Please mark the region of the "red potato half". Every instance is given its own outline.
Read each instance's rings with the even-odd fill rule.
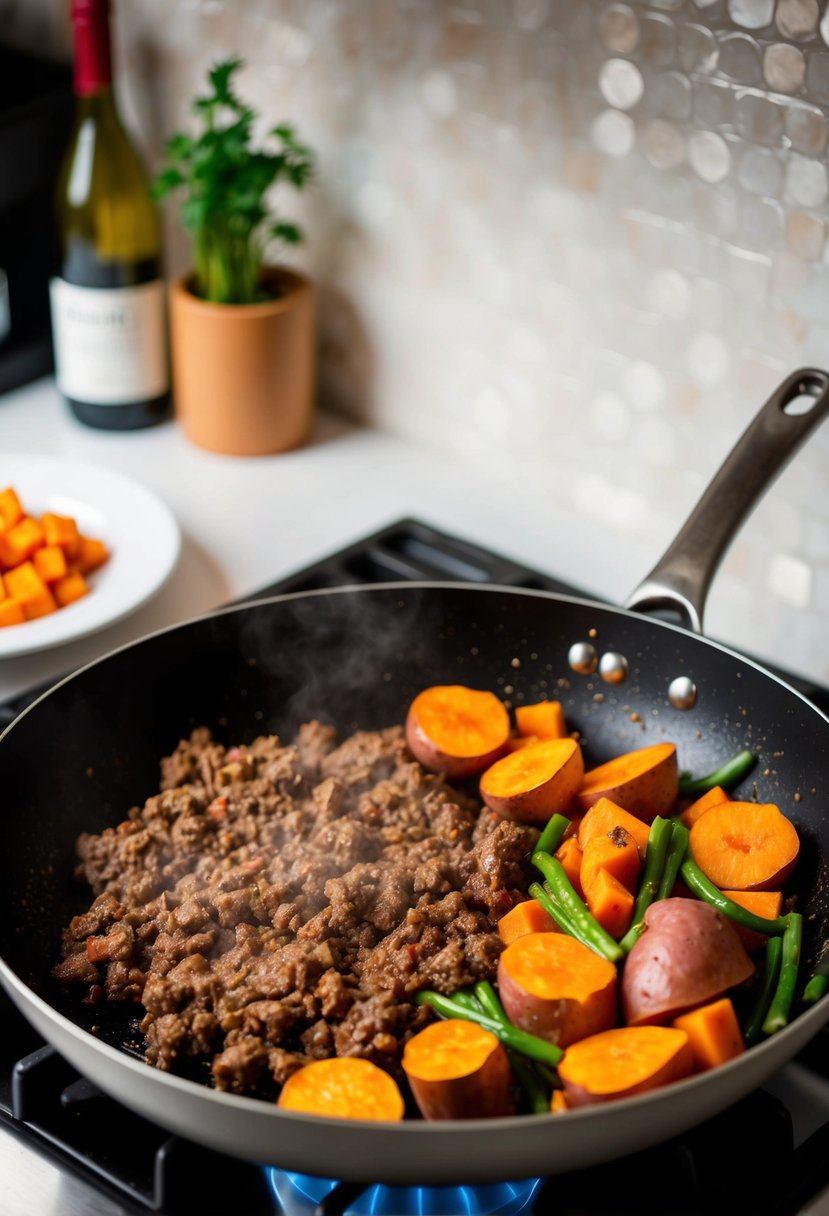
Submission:
[[[459,1019],[431,1024],[408,1041],[404,1049],[402,1064],[417,1105],[424,1118],[434,1120],[507,1116],[515,1113],[511,1090],[513,1076],[507,1053],[495,1035],[476,1024]]]
[[[558,1070],[565,1091],[567,1109],[634,1096],[687,1077],[693,1072],[694,1062],[687,1034],[679,1029],[650,1026],[612,1029],[578,1042],[567,1050]]]
[[[652,904],[645,914],[646,930],[632,948],[625,962],[621,990],[624,1019],[628,1026],[643,1026],[670,1022],[678,1014],[707,1003],[748,979],[756,970],[733,926],[713,907],[696,899],[670,898]]]
[[[649,824],[656,816],[666,816],[672,812],[678,797],[678,766],[675,744],[666,742],[649,746],[617,757],[585,773],[577,798],[582,812],[586,812],[603,797],[607,799]]]
[[[483,771],[503,754],[507,747],[511,728],[507,709],[492,692],[451,685],[428,687],[416,697],[409,708],[406,724],[406,741],[416,759],[429,770],[443,773],[450,778],[460,779]]]
[[[500,955],[498,971],[498,989],[503,1006],[511,1021],[522,1029],[563,1047],[578,1040],[613,1026],[616,1021],[617,1002],[616,987],[616,967],[570,936],[546,932],[525,935],[512,942]]]
[[[483,774],[480,783],[481,796],[488,807],[504,818],[528,822],[545,822],[555,813],[568,814],[583,777],[583,761],[580,748],[575,740],[569,738],[541,741],[523,748],[500,759]]]

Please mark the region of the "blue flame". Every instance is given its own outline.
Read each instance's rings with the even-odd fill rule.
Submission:
[[[476,1186],[427,1187],[423,1186],[395,1187],[376,1184],[368,1186],[345,1210],[345,1216],[517,1216],[528,1209],[542,1180],[537,1178]],[[272,1168],[267,1171],[271,1188],[278,1202],[280,1216],[312,1216],[319,1204],[337,1185],[336,1181]]]

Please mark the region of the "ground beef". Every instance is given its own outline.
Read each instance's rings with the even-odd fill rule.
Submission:
[[[403,1044],[432,1016],[412,1000],[425,986],[449,994],[480,979],[494,979],[500,947],[496,922],[526,891],[530,876],[526,859],[538,835],[534,829],[500,819],[414,761],[400,728],[359,733],[339,743],[332,728],[312,721],[286,747],[275,737],[259,737],[249,746],[226,749],[201,727],[161,762],[161,790],[116,827],[78,839],[78,876],[91,887],[95,900],[63,933],[63,959],[53,971],[60,984],[82,986],[85,999],[141,1003],[146,1060],[162,1069],[179,1070],[208,1061],[216,1088],[270,1097],[302,1063],[334,1055],[366,1057],[399,1077]]]

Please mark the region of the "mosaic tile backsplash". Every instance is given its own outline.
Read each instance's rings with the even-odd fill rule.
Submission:
[[[632,585],[665,546],[737,435],[778,380],[799,365],[829,366],[829,279],[827,143],[829,136],[829,6],[810,0],[630,0],[122,0],[116,5],[124,104],[155,164],[166,132],[187,122],[187,103],[213,58],[238,50],[247,61],[240,87],[271,120],[290,118],[320,152],[321,175],[312,194],[285,205],[310,236],[302,258],[321,288],[323,397],[338,409],[452,453],[493,481],[493,494],[518,494],[549,513],[550,528],[602,527],[630,559]],[[748,522],[726,559],[709,604],[709,633],[829,682],[829,432],[815,436]],[[0,30],[16,42],[67,52],[67,0],[0,0]],[[184,268],[188,251],[172,213],[168,217],[170,269]]]

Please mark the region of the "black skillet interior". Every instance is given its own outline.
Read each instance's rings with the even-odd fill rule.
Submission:
[[[582,732],[587,764],[663,739],[677,742],[681,767],[705,774],[745,746],[759,754],[758,765],[740,789],[744,797],[776,802],[800,829],[803,849],[795,884],[805,919],[805,963],[812,961],[823,938],[827,907],[824,861],[829,855],[829,822],[823,810],[829,722],[793,691],[750,663],[698,637],[633,614],[554,596],[472,587],[405,584],[328,592],[239,607],[156,635],[102,660],[61,685],[20,718],[0,744],[0,799],[3,843],[0,852],[0,954],[16,973],[53,1007],[117,1046],[136,1049],[132,1011],[85,1005],[61,992],[49,974],[59,955],[60,930],[88,901],[88,892],[72,880],[75,838],[117,822],[158,788],[158,760],[195,726],[206,725],[226,744],[247,742],[263,732],[290,738],[299,724],[314,717],[334,724],[342,735],[402,722],[413,695],[431,683],[460,683],[491,689],[516,705],[552,696],[562,701],[569,721]],[[616,687],[571,672],[566,659],[570,644],[587,639],[592,629],[596,648],[624,653],[631,669],[626,684]],[[700,689],[697,707],[680,712],[667,701],[667,685],[678,675],[690,676]]]

